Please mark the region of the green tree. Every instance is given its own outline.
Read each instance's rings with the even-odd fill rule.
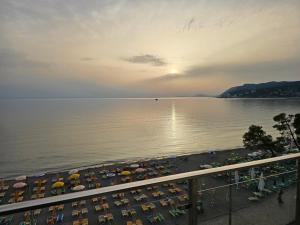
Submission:
[[[297,146],[300,152],[299,146],[300,140],[300,114],[296,114],[294,118],[293,125],[293,126],[295,130],[295,135],[297,136],[297,140],[296,141],[298,146]]]
[[[276,156],[275,151],[277,148],[275,143],[271,135],[267,135],[265,131],[263,130],[262,126],[252,125],[251,125],[248,130],[243,136],[243,142],[244,146],[246,149],[255,150],[262,150],[266,152],[267,153],[271,153],[272,156]]]
[[[300,151],[299,147],[296,137],[297,137],[295,131],[296,131],[296,127],[294,125],[295,123],[297,127],[297,124],[300,123],[296,121],[296,124],[295,122],[296,117],[293,115],[286,115],[285,113],[281,113],[277,115],[272,119],[277,123],[272,127],[278,130],[281,136],[282,137],[277,138],[277,143],[281,145],[282,147],[288,145],[292,146],[292,142]],[[297,118],[299,117],[298,115]]]

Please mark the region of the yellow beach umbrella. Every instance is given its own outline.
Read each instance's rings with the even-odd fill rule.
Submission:
[[[123,171],[122,170],[121,175],[126,176],[130,175],[132,173],[129,171]]]
[[[69,180],[75,180],[79,179],[80,175],[81,174],[75,173],[69,176]]]
[[[52,186],[52,188],[60,188],[64,186],[64,182],[58,181],[59,182],[55,182]]]

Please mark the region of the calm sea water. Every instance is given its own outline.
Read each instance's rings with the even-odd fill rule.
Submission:
[[[300,113],[300,99],[231,99],[201,98],[175,98],[156,101],[152,99],[9,99],[0,99],[0,176],[4,177],[77,167],[112,161],[127,159],[152,157],[199,152],[215,149],[225,149],[238,147],[242,145],[242,136],[250,124],[262,124],[266,130],[271,131],[273,122],[272,117],[279,112]]]

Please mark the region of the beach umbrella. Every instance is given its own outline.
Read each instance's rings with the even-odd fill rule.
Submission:
[[[79,172],[79,170],[77,169],[73,169],[69,171],[69,174],[75,174]]]
[[[52,186],[52,188],[62,188],[64,186],[64,182],[59,181],[55,182]]]
[[[258,186],[258,190],[261,191],[263,191],[265,186],[265,183],[263,173],[261,173],[259,180]]]
[[[103,170],[99,171],[99,174],[106,174],[110,172],[109,170]]]
[[[23,188],[27,186],[27,184],[23,182],[17,182],[19,183],[15,183],[13,186],[13,188],[18,189]]]
[[[85,186],[83,185],[78,185],[74,187],[73,186],[72,191],[80,191],[85,189]]]
[[[22,181],[27,179],[27,176],[23,175],[23,176],[16,177],[15,180],[18,181]]]
[[[255,179],[255,170],[256,169],[252,168],[250,170],[250,175],[251,179]]]
[[[129,171],[123,171],[122,170],[121,175],[126,176],[130,175],[132,173]]]
[[[38,173],[33,175],[35,176],[33,177],[41,177],[45,175],[45,173]]]
[[[213,166],[208,164],[203,164],[205,165],[200,165],[200,168],[203,169],[208,169],[213,168]]]
[[[139,166],[139,164],[132,164],[131,163],[130,168],[138,168]]]
[[[238,171],[235,171],[234,176],[235,182],[238,190],[238,183],[240,178],[239,175]]]
[[[107,173],[106,176],[109,177],[115,177],[117,175],[114,173]]]
[[[137,168],[135,171],[135,172],[140,173],[146,172],[147,170],[143,168]]]
[[[73,174],[71,174],[68,179],[71,180],[75,180],[79,179],[80,175],[81,174],[75,173]]]

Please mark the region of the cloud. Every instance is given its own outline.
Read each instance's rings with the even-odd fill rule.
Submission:
[[[241,63],[233,63],[215,64],[204,66],[196,65],[191,67],[187,70],[181,74],[167,74],[150,80],[157,82],[171,81],[183,79],[189,79],[206,78],[219,76],[234,77],[238,79],[249,78],[261,79],[261,78],[273,80],[274,79],[281,78],[283,79],[287,74],[289,77],[298,76],[300,71],[300,58],[290,58],[286,59],[276,60],[253,62]]]
[[[94,60],[94,58],[88,57],[84,57],[79,60],[84,61],[90,61]]]
[[[133,56],[129,58],[125,58],[124,60],[132,63],[141,64],[150,64],[154,66],[162,66],[167,65],[166,61],[163,59],[154,55],[149,54],[145,54],[143,55]]]
[[[29,73],[27,74],[32,74],[38,71],[44,70],[48,70],[50,65],[51,64],[43,62],[31,59],[30,59],[28,55],[18,51],[12,48],[0,48],[0,76],[1,80],[0,81],[3,82],[2,78],[10,79],[8,80],[16,79],[19,77],[24,77],[26,76],[23,74]]]

